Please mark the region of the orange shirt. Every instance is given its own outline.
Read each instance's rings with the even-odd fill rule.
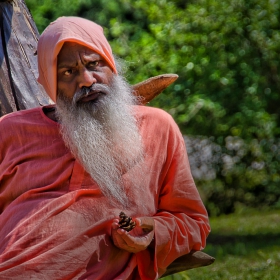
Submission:
[[[200,250],[205,247],[206,238],[210,230],[207,214],[193,181],[191,174],[184,142],[178,127],[170,116],[162,110],[143,106],[135,107],[135,113],[138,119],[146,153],[144,164],[146,168],[146,179],[141,192],[136,197],[128,181],[125,186],[126,192],[133,204],[126,214],[133,217],[150,216],[155,219],[155,247],[135,254],[129,253],[114,246],[110,236],[111,221],[118,217],[121,207],[113,206],[107,198],[103,196],[96,184],[73,157],[66,147],[59,133],[59,125],[45,116],[41,107],[9,114],[1,118],[0,125],[0,273],[0,279],[157,279],[174,259],[193,250]]]

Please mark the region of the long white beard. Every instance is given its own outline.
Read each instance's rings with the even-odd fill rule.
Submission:
[[[122,175],[134,166],[143,160],[143,154],[142,143],[136,120],[132,112],[133,106],[136,102],[136,98],[131,92],[130,88],[121,76],[115,75],[111,84],[108,88],[109,94],[101,96],[97,102],[79,103],[73,102],[60,93],[57,98],[57,110],[56,114],[61,125],[61,134],[67,146],[75,157],[79,160],[85,169],[99,186],[104,195],[120,203],[124,206],[128,206],[129,202],[123,184]],[[139,167],[136,175],[134,170],[131,179],[135,188],[143,175]],[[79,91],[76,95],[82,94]]]

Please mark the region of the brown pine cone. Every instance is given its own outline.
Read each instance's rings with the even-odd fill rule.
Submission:
[[[136,225],[136,224],[132,219],[131,217],[127,216],[124,212],[120,212],[119,217],[120,221],[119,222],[119,228],[121,228],[127,231],[128,232],[132,230]]]

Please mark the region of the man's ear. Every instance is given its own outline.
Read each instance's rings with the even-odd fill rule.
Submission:
[[[153,99],[158,95],[166,88],[174,82],[178,77],[178,75],[174,74],[163,74],[161,75],[155,76],[134,85],[132,87],[134,95],[143,97],[141,100],[141,104],[144,105],[151,101]]]

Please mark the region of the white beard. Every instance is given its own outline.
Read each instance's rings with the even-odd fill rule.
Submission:
[[[57,99],[57,117],[61,125],[61,132],[63,139],[75,158],[79,160],[87,172],[91,175],[92,179],[96,182],[105,196],[121,203],[125,208],[129,203],[123,184],[122,175],[134,166],[143,160],[143,154],[142,143],[136,120],[132,113],[133,106],[137,101],[136,97],[132,94],[131,89],[121,76],[114,75],[112,83],[108,87],[109,93],[100,97],[96,102],[76,103],[76,95],[81,96],[82,92],[77,92],[73,98],[73,102],[64,96],[62,92],[59,93]],[[137,174],[133,171],[130,179],[136,189],[143,175],[137,166]]]

